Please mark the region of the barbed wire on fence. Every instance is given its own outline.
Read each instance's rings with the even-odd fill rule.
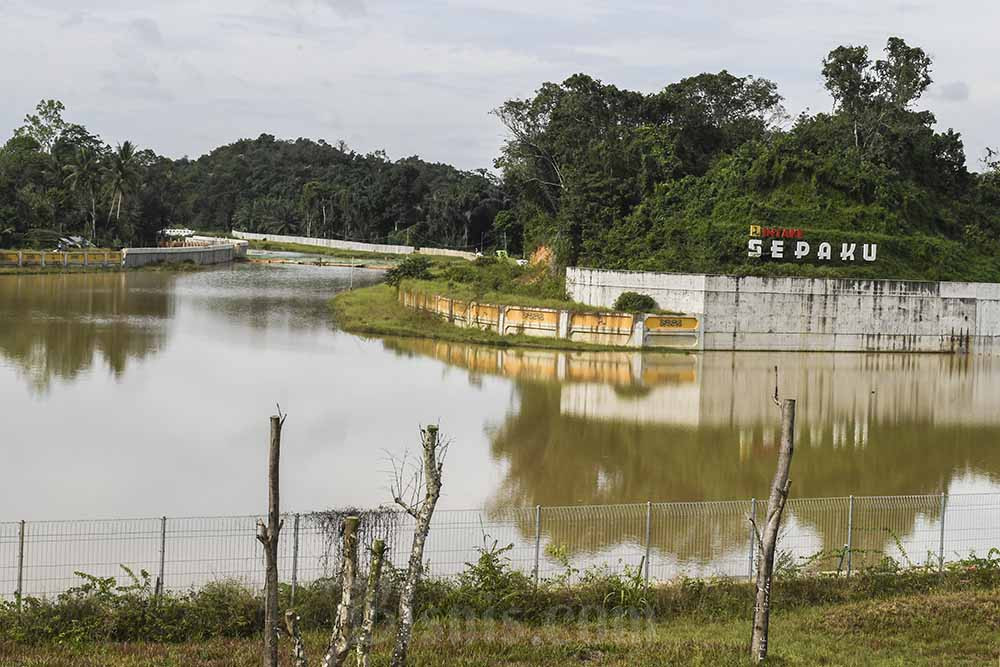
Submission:
[[[662,581],[681,577],[750,577],[755,557],[747,516],[763,510],[763,503],[752,499],[739,501],[685,502],[466,510],[437,510],[425,551],[430,576],[445,577],[459,573],[475,560],[484,544],[513,545],[506,554],[511,567],[542,579],[563,574],[569,561],[576,572],[595,567],[643,566],[646,580]],[[52,521],[20,521],[0,523],[0,598],[53,596],[81,582],[75,571],[103,577],[124,575],[121,566],[147,572],[167,590],[181,591],[219,580],[237,580],[252,588],[263,586],[263,553],[255,538],[256,515]],[[942,567],[945,562],[1000,546],[1000,494],[929,495],[790,499],[778,548],[784,568],[849,572],[877,565],[887,558],[908,564]],[[335,576],[339,567],[339,520],[349,512],[361,515],[362,549],[375,539],[386,540],[389,565],[405,567],[413,529],[411,518],[393,509],[348,510],[286,514],[279,555],[280,579],[296,586]]]

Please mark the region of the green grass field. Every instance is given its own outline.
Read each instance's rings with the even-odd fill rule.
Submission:
[[[818,665],[935,666],[976,666],[1000,664],[1000,590],[987,590],[910,595],[880,600],[800,608],[784,613],[779,609],[772,615],[769,664],[810,667]],[[669,665],[735,666],[752,664],[747,658],[750,625],[748,619],[699,620],[679,618],[667,622],[615,621],[554,624],[440,619],[418,624],[412,644],[411,665],[431,667],[468,667],[486,665],[505,665],[550,667],[591,666],[642,667]],[[7,666],[128,667],[195,667],[252,666],[260,664],[260,639],[220,639],[178,644],[159,644],[138,642],[26,645],[0,644],[0,664]],[[319,665],[326,640],[325,632],[309,632],[306,636],[311,665]],[[377,634],[373,665],[388,665],[391,636],[385,628]],[[290,665],[287,640],[282,641],[282,665]]]

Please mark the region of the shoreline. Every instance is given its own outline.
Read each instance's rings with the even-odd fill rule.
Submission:
[[[506,348],[537,348],[568,351],[648,352],[662,354],[688,354],[690,350],[671,348],[631,348],[575,342],[563,339],[532,337],[521,335],[503,336],[494,332],[473,328],[460,328],[427,313],[408,308],[398,303],[397,289],[381,282],[377,285],[341,292],[330,299],[329,306],[338,326],[346,332],[361,335],[421,338]]]
[[[63,266],[43,267],[39,266],[17,267],[6,267],[0,266],[0,275],[45,275],[68,274],[119,273],[142,272],[190,272],[204,269],[213,265],[198,265],[191,262],[165,263],[159,264],[155,263],[137,267],[111,266]]]

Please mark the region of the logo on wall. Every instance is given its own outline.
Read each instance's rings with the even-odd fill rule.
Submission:
[[[796,228],[774,228],[750,225],[750,238],[748,242],[748,257],[753,258],[769,257],[776,260],[783,259],[805,260],[811,258],[821,261],[832,261],[836,250],[841,262],[875,262],[877,255],[877,244],[840,243],[838,247],[828,242],[821,242],[814,245],[804,238],[803,230]]]

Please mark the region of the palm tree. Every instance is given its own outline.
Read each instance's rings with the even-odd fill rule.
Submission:
[[[112,211],[114,211],[116,223],[120,222],[120,212],[123,197],[126,191],[131,191],[138,177],[137,164],[137,152],[135,146],[129,141],[125,141],[110,155],[110,164],[107,169],[112,182],[111,195],[111,207],[109,208],[108,223],[110,225]]]
[[[64,180],[73,192],[82,191],[89,197],[90,203],[91,231],[91,242],[96,242],[96,194],[100,180],[100,172],[97,154],[91,149],[86,147],[80,147],[74,155],[74,162],[64,167],[67,174]]]

